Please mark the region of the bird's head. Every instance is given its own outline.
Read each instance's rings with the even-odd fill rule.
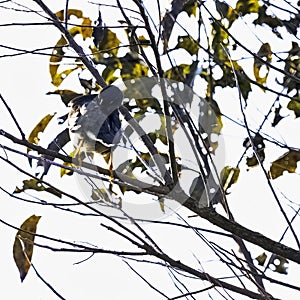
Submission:
[[[98,100],[100,103],[100,105],[101,107],[110,111],[113,111],[121,106],[124,96],[122,92],[118,87],[111,85],[106,87],[105,87],[98,96]]]

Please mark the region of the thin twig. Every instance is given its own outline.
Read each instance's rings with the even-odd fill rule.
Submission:
[[[11,109],[1,94],[0,93],[0,98],[2,102],[6,108],[14,122],[19,131],[23,141],[24,139],[25,141],[25,134],[21,128]]]

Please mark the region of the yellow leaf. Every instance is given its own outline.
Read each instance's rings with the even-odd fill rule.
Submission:
[[[77,69],[82,67],[82,64],[77,64],[76,67],[60,72],[58,70],[61,65],[61,62],[63,58],[65,53],[63,49],[64,47],[68,46],[68,43],[66,39],[62,36],[56,44],[51,55],[50,60],[49,68],[50,74],[52,80],[52,84],[56,86],[59,86],[66,77],[72,72]],[[77,26],[75,26],[69,30],[70,33],[73,37],[79,33],[81,33],[81,27]]]
[[[257,83],[261,84],[265,84],[269,73],[269,67],[259,60],[260,59],[255,58],[253,68],[254,75],[256,79]],[[272,52],[269,43],[266,43],[262,45],[257,54],[257,56],[263,59],[268,62],[271,62],[272,58]],[[264,76],[261,75],[261,71],[262,66],[264,66],[266,67],[266,71]]]
[[[73,173],[73,171],[65,168],[60,168],[60,176],[63,177],[65,175],[72,175]],[[63,165],[69,167],[75,168],[77,166],[72,163],[64,162]],[[79,150],[75,149],[69,154],[69,156],[74,158],[76,155],[78,151]]]
[[[91,38],[92,36],[93,30],[92,26],[91,28],[92,23],[90,19],[91,18],[85,18],[84,16],[81,29],[81,34],[83,38],[84,41],[87,38]]]
[[[278,159],[273,162],[270,169],[269,174],[272,179],[275,179],[280,176],[283,175],[283,172],[286,171],[290,173],[294,173],[297,167],[297,162],[300,161],[300,151],[292,150],[290,150]]]
[[[142,35],[138,37],[139,42],[142,46],[144,48],[148,47],[151,43],[149,39],[147,39]]]
[[[165,208],[164,199],[159,199],[159,203],[161,211],[164,213],[165,213]]]
[[[221,182],[224,189],[226,191],[234,184],[237,182],[240,173],[240,169],[238,168],[236,168],[227,166],[223,168],[221,172]]]
[[[41,217],[42,216],[37,216],[33,215],[27,219],[21,226],[19,230],[16,235],[13,247],[13,254],[14,260],[18,268],[21,280],[22,281],[24,280],[27,274],[30,267],[33,251],[34,241],[36,230],[37,225]]]
[[[82,18],[83,15],[81,10],[73,9],[68,9],[68,11],[67,16],[69,20],[71,18],[69,17],[73,15],[76,16],[78,18]],[[64,21],[65,17],[65,10],[61,10],[56,13],[57,18],[61,20],[62,21]]]
[[[43,118],[41,120],[35,127],[31,132],[29,136],[28,141],[31,143],[38,144],[39,140],[39,136],[38,138],[39,133],[44,131],[47,126],[56,113],[55,113],[52,115],[48,114]]]

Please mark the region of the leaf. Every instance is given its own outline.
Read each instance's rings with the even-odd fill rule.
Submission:
[[[165,213],[165,205],[164,198],[159,198],[159,202],[160,208],[163,213]]]
[[[21,226],[19,230],[16,235],[13,247],[13,254],[14,260],[18,268],[20,276],[22,282],[25,278],[31,265],[31,261],[33,252],[34,242],[36,230],[37,225],[41,217],[33,215],[27,219]]]
[[[221,179],[221,183],[225,191],[227,191],[231,186],[237,182],[240,172],[240,170],[241,169],[228,166],[227,166],[222,169],[220,177]]]
[[[151,43],[151,42],[150,40],[145,38],[146,37],[142,35],[138,37],[138,40],[139,42],[142,46],[144,48],[148,47]]]
[[[216,8],[222,19],[225,18],[227,19],[229,23],[228,24],[228,28],[232,25],[233,21],[237,19],[238,15],[234,9],[225,2],[223,2],[216,0],[218,1],[215,1]]]
[[[216,101],[212,100],[209,100],[201,102],[200,107],[199,128],[200,132],[208,136],[204,140],[207,147],[212,153],[216,150],[218,146],[218,142],[215,137],[219,135],[223,126],[222,117],[219,107]]]
[[[93,32],[95,47],[96,45],[96,49],[92,50],[96,62],[100,62],[102,58],[108,55],[110,57],[115,57],[117,56],[120,44],[120,41],[115,33],[109,29],[105,27],[100,30],[102,31],[97,34],[101,34],[101,36],[96,38],[95,35],[95,30],[94,33]]]
[[[186,77],[190,74],[190,69],[191,65],[185,64],[180,64],[180,65],[172,67],[171,69],[167,70],[164,72],[164,76],[165,78],[170,79],[181,82],[184,82]]]
[[[213,21],[215,22],[212,22],[212,36],[213,38],[212,43],[212,47],[214,55],[216,61],[220,61],[220,63],[224,61],[229,61],[227,53],[229,53],[228,47],[229,41],[229,37],[227,32],[223,29],[221,27],[217,21]]]
[[[33,179],[25,180],[23,182],[23,186],[22,188],[16,187],[13,193],[21,193],[25,191],[26,190],[31,189],[40,192],[45,191],[54,195],[60,198],[62,197],[61,193],[59,192],[54,188],[49,187],[47,188],[39,181],[37,179],[31,178]]]
[[[60,168],[60,176],[63,177],[64,175],[68,175],[69,176],[73,175],[73,171],[65,168]],[[74,149],[69,155],[69,156],[74,158],[78,153],[77,154],[78,150],[76,149]],[[72,163],[64,162],[63,165],[69,167],[74,168],[77,166]]]
[[[47,95],[56,94],[60,95],[62,102],[67,106],[70,101],[75,98],[79,96],[82,96],[82,94],[79,94],[71,90],[65,89],[61,90],[56,90],[52,92],[47,92]]]
[[[300,64],[300,48],[297,42],[292,42],[292,47],[289,51],[289,54],[285,61],[285,63],[284,70],[290,74],[296,77],[299,77],[300,73],[299,74]],[[300,84],[296,81],[291,78],[287,75],[288,76],[284,76],[283,82],[283,86],[287,88],[288,93],[295,89],[297,92],[296,96],[297,95],[299,94]]]
[[[179,36],[178,38],[178,42],[175,48],[181,48],[186,50],[189,54],[193,55],[198,53],[200,47],[196,41],[189,36]]]
[[[65,53],[63,48],[68,46],[68,42],[63,35],[58,41],[53,49],[50,59],[49,69],[53,86],[59,86],[66,77],[75,70],[83,67],[82,63],[79,63],[75,61],[76,65],[74,68],[67,69],[61,72],[58,71],[61,65],[61,63]],[[83,19],[81,26],[75,26],[69,29],[69,32],[73,38],[78,34],[81,34],[83,39],[91,38],[93,33],[92,23],[90,19],[83,16],[82,11],[74,9],[69,9],[67,15],[68,19],[73,15],[78,18]],[[64,10],[59,11],[55,15],[63,22],[65,15]]]
[[[92,22],[90,18],[88,18],[84,17],[81,25],[83,26],[79,28],[81,28],[81,32],[80,32],[83,38],[83,40],[86,40],[87,38],[91,38],[93,33]]]
[[[40,132],[43,132],[48,125],[49,123],[56,113],[55,113],[52,115],[48,114],[42,119],[41,120],[35,127],[31,132],[28,138],[28,141],[31,143],[38,144],[40,139],[39,138],[38,136]]]
[[[288,103],[287,108],[294,111],[295,115],[296,118],[300,117],[300,101],[297,99],[293,99]]]
[[[186,11],[189,15],[193,10],[193,8],[191,12],[191,7],[195,6],[197,1],[177,0],[173,0],[172,3],[172,7],[170,11],[167,11],[162,20],[161,24],[163,29],[162,34],[163,43],[164,47],[164,53],[166,53],[168,48],[168,42],[172,32],[173,27],[176,21],[177,17],[181,12]]]
[[[77,17],[78,18],[82,18],[83,14],[81,10],[73,9],[68,9],[67,16],[68,21],[72,15]],[[65,10],[61,10],[61,11],[56,12],[56,15],[59,20],[64,21],[65,17]]]
[[[47,150],[50,150],[55,152],[53,153],[58,153],[70,140],[69,130],[70,129],[66,128],[56,136],[50,143],[47,148]],[[42,166],[43,172],[41,178],[48,173],[49,169],[51,165],[51,161],[55,160],[53,155],[42,155],[38,161],[37,164],[38,167]],[[60,118],[64,119],[66,117],[64,116]]]
[[[265,158],[265,151],[264,153],[265,146],[263,138],[260,134],[256,134],[252,139],[257,154],[260,160],[260,162],[263,162]],[[251,168],[257,166],[259,163],[255,154],[253,153],[254,154],[250,157],[248,157],[247,156],[246,161],[247,166]],[[248,137],[247,137],[243,143],[243,146],[247,148],[251,146],[251,144]]]
[[[290,173],[294,173],[296,170],[297,166],[297,162],[300,161],[300,151],[292,150],[290,150],[276,160],[272,162],[271,167],[269,172],[269,176],[273,179],[275,179],[283,175],[283,172],[286,171]]]
[[[279,106],[275,108],[275,112],[274,110],[275,115],[272,123],[272,127],[274,127],[284,118],[280,115],[280,111],[282,107],[279,103]]]
[[[266,5],[264,5],[260,7],[258,11],[258,18],[255,20],[253,22],[254,25],[261,25],[265,24],[272,28],[272,30],[276,35],[277,37],[281,38],[281,36],[276,29],[278,28],[276,27],[282,26],[282,21],[275,16],[268,15],[266,12],[268,8]]]
[[[238,14],[243,16],[250,13],[258,13],[260,6],[258,0],[240,0],[236,3],[236,7],[235,9]]]
[[[256,258],[257,262],[258,260],[258,265],[261,266],[263,266],[265,264],[267,257],[266,253],[264,252],[257,257]]]
[[[148,67],[142,63],[142,62],[138,56],[139,55],[137,55],[133,53],[127,53],[124,57],[120,58],[121,66],[121,76],[123,80],[123,81],[142,77],[147,76],[148,72]]]
[[[273,266],[274,270],[272,269],[275,272],[282,274],[287,274],[288,263],[289,263],[287,259],[278,255],[273,254],[270,259],[269,264]]]
[[[265,84],[269,73],[269,66],[266,65],[258,59],[256,57],[254,60],[253,69],[254,75],[256,79],[257,83],[261,84]],[[271,48],[269,43],[266,43],[262,45],[257,54],[257,56],[263,59],[268,62],[271,62],[272,58],[272,53]],[[264,66],[265,66],[267,70],[265,76],[261,76],[260,72],[263,65]]]
[[[75,70],[82,67],[82,63],[76,63],[76,67],[59,72],[58,70],[61,64],[60,64],[63,58],[65,53],[63,49],[64,47],[68,46],[68,43],[66,39],[62,36],[58,41],[54,47],[52,53],[50,57],[50,62],[49,67],[50,75],[52,80],[52,84],[55,86],[59,86],[66,77]],[[69,31],[70,33],[73,37],[79,33],[81,33],[81,28],[77,26],[72,28]]]

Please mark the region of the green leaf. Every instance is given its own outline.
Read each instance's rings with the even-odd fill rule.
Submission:
[[[280,114],[280,112],[282,107],[279,103],[279,106],[275,108],[274,114],[275,112],[274,118],[272,123],[272,127],[275,127],[283,118]],[[300,113],[300,110],[299,111]]]
[[[96,39],[97,43],[95,44],[96,48],[91,48],[92,51],[96,62],[101,62],[102,58],[107,56],[110,57],[116,57],[118,53],[120,42],[120,41],[115,33],[106,27],[101,29],[101,32],[97,33],[101,35],[102,36]]]
[[[265,85],[269,72],[269,67],[259,60],[260,59],[255,58],[254,60],[253,69],[254,75],[257,82],[258,83],[263,85],[264,83]],[[267,62],[271,62],[272,58],[272,53],[271,48],[269,43],[264,43],[260,48],[257,54],[257,56],[261,58],[266,60]],[[262,66],[265,66],[267,70],[266,74],[263,76],[262,77],[260,73]]]
[[[15,188],[14,193],[21,193],[25,191],[26,190],[31,189],[40,192],[45,191],[54,195],[60,198],[62,197],[61,193],[59,193],[56,189],[49,187],[45,187],[41,182],[36,179],[32,179],[34,178],[28,180],[24,180],[23,182],[23,186],[21,188],[17,187]]]
[[[121,67],[121,76],[124,81],[127,80],[134,79],[142,77],[147,76],[149,68],[145,65],[142,62],[137,54],[131,53],[127,53],[124,57],[120,58]]]
[[[165,71],[164,73],[164,77],[168,79],[170,79],[181,82],[184,82],[186,78],[190,73],[190,67],[193,65],[184,64],[180,64],[180,65],[172,67],[171,69]]]
[[[13,248],[13,254],[14,260],[18,268],[20,276],[22,282],[25,278],[31,265],[32,253],[33,255],[34,242],[36,230],[37,225],[41,217],[33,215],[27,219],[21,226],[15,237]]]
[[[256,258],[257,262],[258,260],[258,265],[263,266],[265,264],[267,257],[266,253],[264,252],[257,257]]]
[[[181,48],[186,50],[189,54],[193,55],[198,53],[200,47],[196,41],[189,36],[179,36],[178,38],[178,42],[175,48]]]
[[[300,48],[297,42],[292,42],[292,47],[289,51],[289,54],[285,61],[285,63],[284,70],[293,76],[299,77],[300,73],[299,71],[300,69]],[[295,89],[297,94],[295,95],[298,95],[300,88],[300,84],[289,76],[284,76],[283,82],[283,86],[287,88],[288,93]]]
[[[282,21],[275,16],[268,15],[266,12],[268,7],[265,5],[264,5],[260,7],[258,11],[258,18],[255,20],[253,22],[254,25],[261,25],[265,24],[272,28],[272,32],[276,34],[277,37],[281,38],[281,36],[279,32],[278,34],[277,27],[282,26]]]
[[[225,61],[229,61],[227,53],[229,53],[228,49],[229,39],[228,33],[223,29],[221,27],[217,21],[213,21],[215,22],[212,22],[212,36],[213,38],[212,43],[212,47],[214,55],[215,60],[221,62]]]
[[[300,117],[300,103],[299,99],[293,99],[288,103],[287,108],[294,111],[295,115],[296,118]]]
[[[204,140],[205,143],[208,148],[213,154],[216,149],[217,149],[218,145],[218,141],[214,138],[212,137],[219,135],[223,126],[221,113],[218,105],[216,101],[210,99],[203,102],[203,105],[200,105],[200,110],[201,118],[199,118],[199,129],[201,133],[205,133],[207,136]]]
[[[56,90],[52,92],[48,92],[47,95],[56,94],[60,95],[62,102],[67,106],[70,101],[75,98],[79,96],[82,96],[82,94],[79,94],[71,90],[65,89],[61,90]]]
[[[288,263],[289,263],[287,259],[278,255],[273,254],[271,258],[270,257],[269,265],[272,265],[274,269],[273,271],[282,274],[287,274]]]
[[[237,182],[240,172],[240,170],[241,169],[228,166],[227,166],[223,168],[220,175],[221,181],[221,183],[223,187],[225,192],[234,184]]]
[[[182,11],[186,11],[189,15],[194,12],[196,8],[195,8],[197,1],[190,1],[182,0],[173,0],[172,3],[172,7],[170,11],[167,11],[162,20],[161,24],[163,29],[162,34],[163,43],[164,47],[164,53],[166,53],[168,49],[168,42],[172,32],[174,24],[175,24],[177,17]]]
[[[236,3],[236,7],[235,9],[238,14],[243,16],[250,13],[258,13],[260,6],[258,0],[240,0]]]
[[[297,166],[297,162],[300,161],[300,151],[292,150],[291,150],[287,152],[282,156],[276,160],[272,162],[271,167],[269,172],[269,176],[273,179],[275,179],[283,175],[284,171],[286,171],[290,173],[294,173],[296,170]]]
[[[236,19],[237,19],[238,15],[234,9],[229,5],[225,2],[222,2],[217,0],[216,2],[215,0],[216,8],[222,19],[226,18],[228,21],[229,22],[227,27],[229,28]]]
[[[256,152],[260,160],[260,162],[263,162],[265,158],[265,151],[264,153],[265,146],[263,138],[260,134],[256,134],[253,139],[253,143],[255,148],[256,148]],[[255,154],[253,153],[254,154],[250,157],[247,157],[246,159],[246,163],[249,168],[251,168],[257,166],[259,163]],[[246,138],[243,144],[244,147],[247,147],[251,145],[249,139],[250,138]]]

